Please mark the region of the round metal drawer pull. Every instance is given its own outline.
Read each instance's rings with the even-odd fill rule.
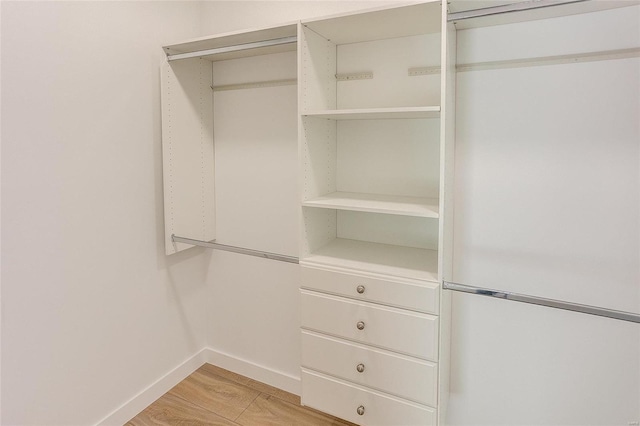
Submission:
[[[365,411],[365,407],[361,405],[357,409],[357,414],[362,416],[363,414],[364,416]]]
[[[361,363],[356,366],[357,371],[361,373],[364,372],[365,368],[364,364]]]
[[[358,321],[360,322],[357,322],[356,326],[358,330],[363,330],[365,327],[365,323],[362,321]]]
[[[365,291],[365,286],[361,285],[358,285],[356,289],[359,294],[363,294]]]

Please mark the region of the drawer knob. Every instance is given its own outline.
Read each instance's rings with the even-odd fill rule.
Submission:
[[[361,285],[358,285],[356,291],[357,289],[357,293],[362,294],[365,292],[365,286]]]
[[[365,368],[364,364],[361,363],[356,366],[357,371],[361,373],[364,372]]]
[[[357,408],[357,414],[361,416],[364,415],[365,411],[365,407],[361,405]]]
[[[365,323],[362,321],[358,321],[356,325],[357,329],[359,330],[363,330],[365,327]]]

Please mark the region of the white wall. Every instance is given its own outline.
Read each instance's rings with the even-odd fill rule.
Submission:
[[[454,281],[463,283],[634,312],[640,311],[640,199],[637,188],[640,177],[640,62],[639,58],[586,63],[457,73],[457,99]],[[639,325],[568,312],[468,295],[455,295],[453,309],[452,377],[449,421],[457,425],[627,425],[640,419]],[[565,18],[458,32],[458,63],[466,63],[640,47],[640,7],[635,7]]]
[[[200,3],[185,2],[2,2],[2,349],[2,424],[94,424],[202,349],[206,343],[204,298],[210,253],[197,249],[168,258],[163,251],[159,81],[159,65],[163,59],[162,44],[198,35]]]
[[[252,1],[235,0],[231,1],[204,1],[201,17],[202,35],[214,34],[292,22],[298,20],[378,7],[395,3],[408,3],[403,0],[371,0],[349,1],[321,0],[258,0]]]

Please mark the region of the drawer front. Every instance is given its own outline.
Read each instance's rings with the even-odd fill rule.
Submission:
[[[416,281],[401,279],[386,280],[362,275],[338,272],[310,267],[301,267],[302,287],[358,299],[400,307],[438,315],[438,305],[439,299],[438,283]]]
[[[435,406],[437,402],[437,364],[401,356],[396,354],[364,346],[309,332],[302,331],[302,367],[314,370],[334,376],[423,404]]]
[[[437,418],[435,409],[422,406],[371,390],[354,385],[313,372],[302,369],[302,404],[325,412],[346,420],[362,425],[390,426],[409,425],[423,426],[436,425]],[[361,414],[357,413],[360,406]]]
[[[301,290],[301,323],[303,328],[321,332],[417,357],[437,362],[438,346],[438,317],[431,315],[391,308],[364,302],[353,301],[332,296]]]

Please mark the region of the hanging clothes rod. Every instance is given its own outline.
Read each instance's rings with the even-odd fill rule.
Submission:
[[[538,305],[604,317],[631,322],[640,323],[640,314],[603,308],[544,298],[483,288],[471,286],[445,281],[443,281],[443,289],[448,290],[473,294],[514,301]]]
[[[474,9],[458,12],[448,14],[448,21],[450,22],[468,19],[498,15],[515,12],[525,11],[538,9],[584,2],[589,0],[533,0],[522,2],[484,8]]]
[[[256,49],[280,45],[295,43],[297,42],[297,36],[290,36],[281,38],[241,44],[197,51],[185,53],[173,54],[168,54],[167,57],[168,61],[193,58],[196,57],[200,57],[245,50]]]
[[[172,242],[177,243],[183,243],[197,246],[243,254],[274,260],[298,264],[300,260],[296,257],[272,253],[251,249],[215,243],[213,240],[209,242],[177,236],[172,233]]]

